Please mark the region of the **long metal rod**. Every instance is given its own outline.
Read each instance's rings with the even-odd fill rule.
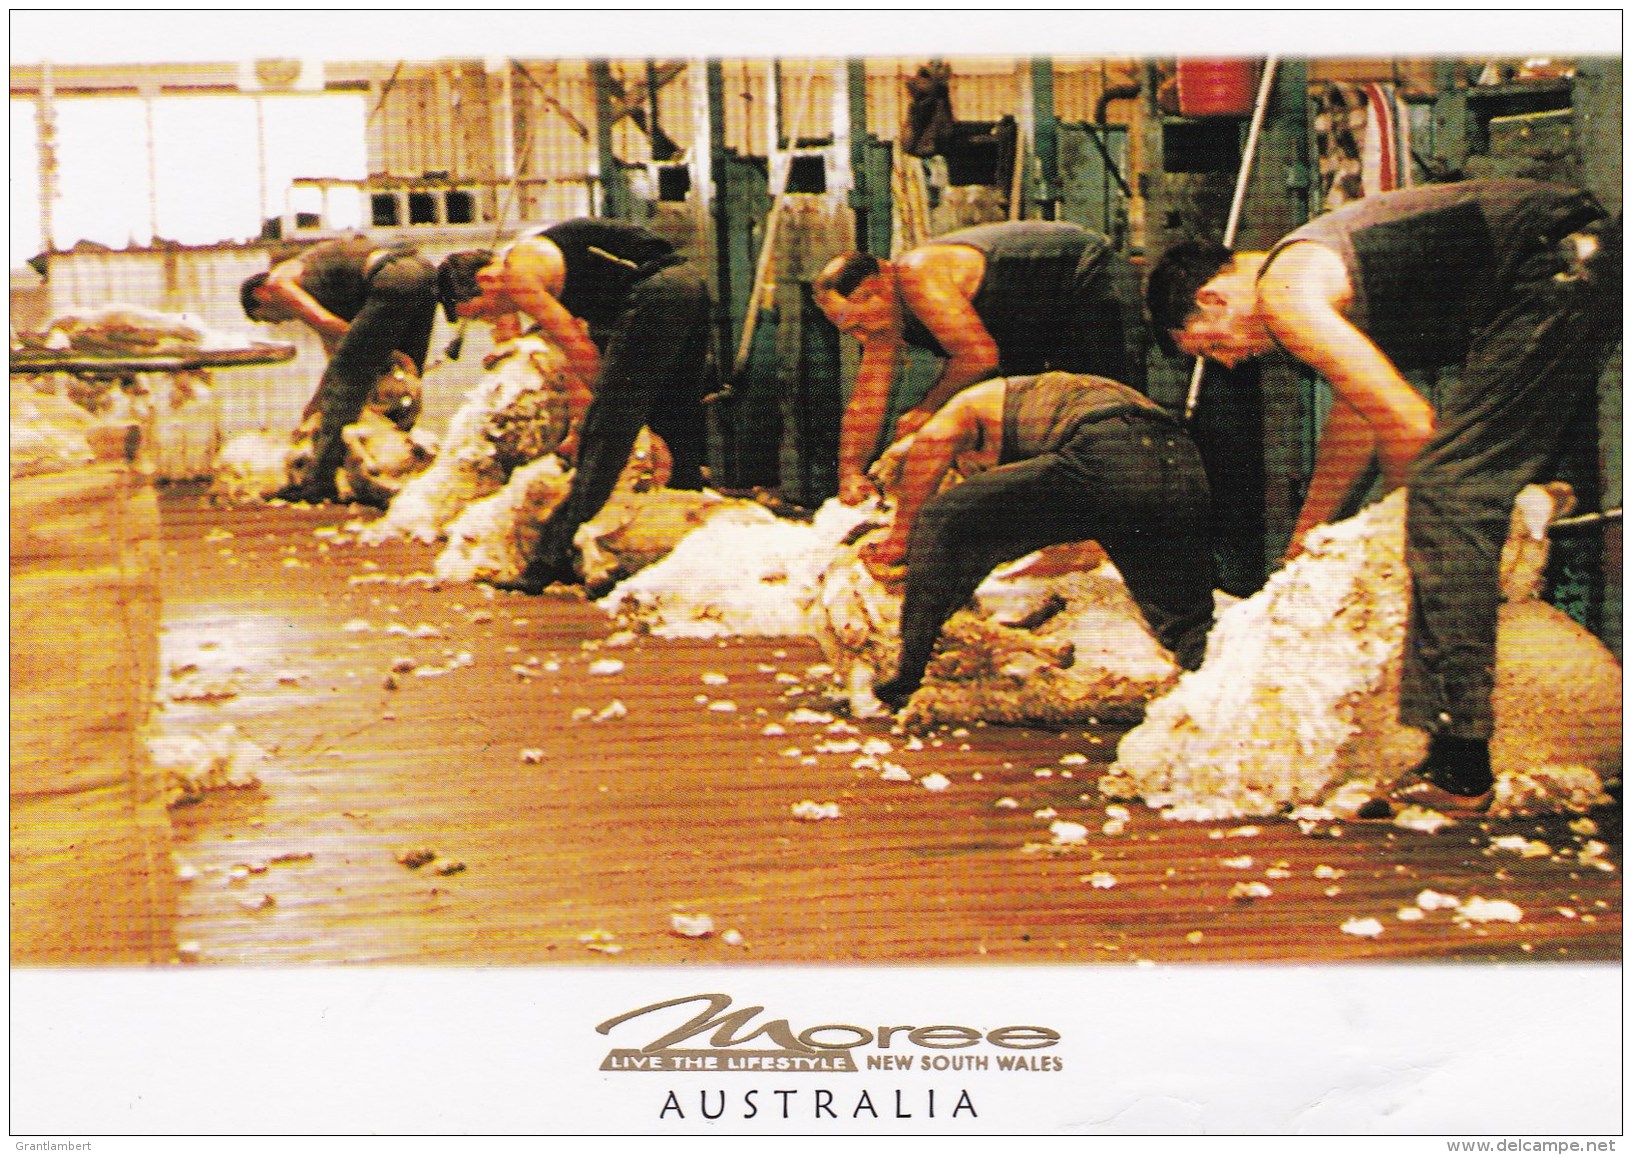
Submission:
[[[1272,56],[1265,59],[1264,69],[1251,120],[1231,209],[1222,240],[1225,246],[1233,246],[1252,165],[1277,67],[1277,58]]]
[[[1231,207],[1221,242],[1227,247],[1233,247],[1235,236],[1242,210],[1251,169],[1277,67],[1277,57],[1271,56],[1266,58],[1248,132]],[[1194,364],[1185,406],[1185,420],[1191,420],[1198,405],[1205,364],[1204,357],[1197,357]]]
[[[1547,527],[1548,532],[1565,531],[1581,528],[1594,528],[1612,523],[1620,523],[1624,517],[1622,507],[1613,507],[1602,511],[1585,513],[1553,520]]]

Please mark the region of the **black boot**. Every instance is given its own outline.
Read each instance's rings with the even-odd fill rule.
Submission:
[[[291,502],[319,504],[340,501],[335,479],[337,472],[344,462],[345,452],[344,442],[338,434],[330,436],[320,427],[313,438],[312,459],[303,468],[291,470],[295,480],[273,494],[271,498]]]
[[[898,676],[876,684],[873,688],[874,695],[894,712],[899,712],[921,685],[921,682],[904,679]]]
[[[1372,820],[1392,818],[1396,812],[1413,805],[1450,814],[1474,815],[1485,813],[1493,800],[1494,780],[1490,764],[1488,740],[1435,736],[1430,739],[1428,754],[1422,761],[1391,783],[1378,795],[1367,801],[1356,814],[1358,818]]]
[[[551,585],[580,586],[583,581],[570,562],[553,564],[543,563],[535,559],[530,561],[514,579],[500,580],[488,579],[485,583],[497,589],[537,596]]]
[[[272,493],[268,500],[280,500],[292,503],[321,504],[339,501],[338,491],[332,487],[326,489],[310,481],[292,483]]]

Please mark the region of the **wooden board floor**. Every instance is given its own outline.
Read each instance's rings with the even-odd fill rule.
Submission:
[[[647,637],[609,648],[610,622],[587,602],[401,580],[431,570],[431,547],[350,545],[327,532],[361,509],[211,508],[196,488],[172,487],[162,495],[165,577],[158,724],[165,733],[209,732],[229,723],[268,752],[255,789],[216,791],[173,811],[176,861],[197,874],[182,887],[176,941],[196,943],[199,964],[733,964],[808,962],[1092,963],[1437,959],[1524,961],[1620,958],[1619,806],[1593,814],[1597,835],[1570,829],[1570,816],[1461,824],[1431,835],[1358,822],[1172,823],[1135,803],[1122,832],[1105,833],[1108,803],[1094,788],[1120,733],[1111,727],[1054,732],[978,726],[926,734],[917,750],[885,720],[857,723],[853,735],[786,718],[795,708],[830,709],[806,669],[822,661],[815,644],[798,640],[668,641]],[[1515,903],[1523,920],[1464,923],[1440,909],[1409,922],[1396,917],[1422,890]],[[849,744],[881,739],[914,781],[887,781]],[[1050,846],[1050,815],[1089,827],[1087,841],[1065,848]],[[672,915],[710,915],[717,933],[694,939],[673,933]],[[1493,837],[1520,834],[1549,848],[1533,858],[1493,847]],[[801,822],[791,808],[803,801],[838,804],[842,818]],[[1612,846],[1606,870],[1580,858],[1592,836]],[[417,870],[398,863],[400,851],[424,846],[439,857]],[[1351,919],[1376,919],[1382,933],[1361,937],[1341,929]],[[210,701],[172,700],[215,685],[223,696]],[[1231,897],[1238,884],[1257,882],[1268,896]],[[615,675],[590,671],[607,658],[624,663]],[[941,791],[915,781],[933,773],[949,781]],[[592,950],[585,935],[622,949]]]

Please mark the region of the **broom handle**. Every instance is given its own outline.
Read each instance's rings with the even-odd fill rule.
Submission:
[[[733,384],[747,366],[760,308],[760,300],[773,258],[776,233],[791,172],[792,159],[798,149],[791,144],[783,159],[782,168],[766,223],[732,374]],[[813,63],[805,77],[800,99],[795,105],[801,112],[808,111],[809,100],[814,90],[815,68]],[[796,143],[798,124],[792,126],[792,141]],[[777,146],[774,140],[769,144],[773,152]],[[773,172],[773,181],[779,175]]]

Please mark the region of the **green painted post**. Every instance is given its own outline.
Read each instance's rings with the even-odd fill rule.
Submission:
[[[852,185],[848,195],[848,203],[854,215],[856,246],[869,252],[870,223],[873,212],[873,181],[868,162],[869,139],[866,112],[866,76],[864,60],[852,58],[846,61],[847,104],[849,127],[849,144]]]
[[[613,110],[613,92],[615,85],[608,61],[594,60],[589,63],[595,91],[597,149],[602,195],[601,216],[615,219],[626,219],[630,216],[631,200],[627,177],[612,148]]]
[[[1057,132],[1058,126],[1054,104],[1053,64],[1051,59],[1035,58],[1030,62],[1033,105],[1033,155],[1036,160],[1037,184],[1029,192],[1031,201],[1041,206],[1041,219],[1055,220],[1059,189]]]

